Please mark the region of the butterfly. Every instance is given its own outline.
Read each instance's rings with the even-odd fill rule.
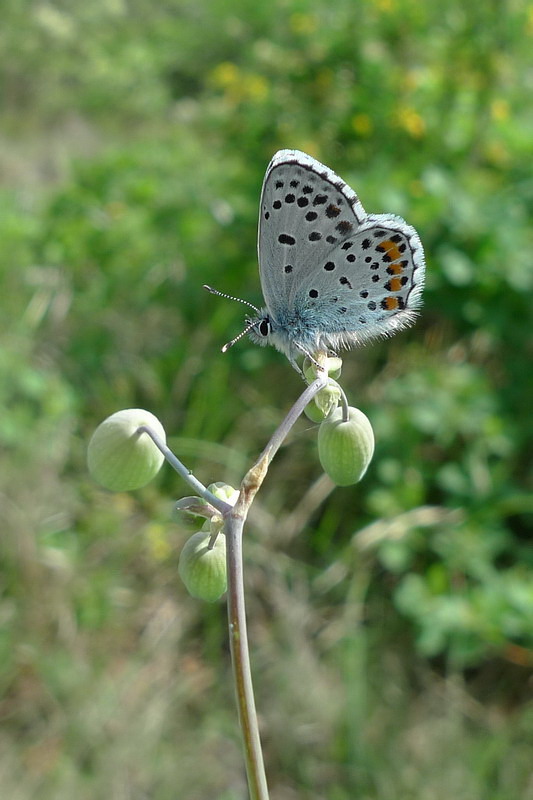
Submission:
[[[316,363],[315,355],[364,344],[378,337],[391,335],[414,322],[420,305],[425,273],[424,251],[418,233],[401,218],[392,214],[367,214],[355,192],[329,168],[301,151],[284,149],[276,153],[267,168],[261,192],[258,237],[259,272],[265,307],[260,309],[246,301],[231,297],[249,306],[257,313],[246,320],[246,328],[223,348],[224,352],[247,333],[256,344],[271,344],[287,356],[291,364],[300,372],[296,357],[302,353]],[[230,296],[206,286],[207,291],[226,297]]]

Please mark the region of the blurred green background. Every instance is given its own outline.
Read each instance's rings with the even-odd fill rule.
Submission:
[[[422,3],[412,0],[167,0],[3,1],[0,42],[2,84],[0,127],[0,494],[0,788],[7,799],[241,800],[246,794],[228,654],[224,603],[207,607],[188,597],[177,576],[177,556],[189,532],[172,517],[173,501],[189,491],[168,468],[137,494],[109,495],[91,482],[84,466],[87,441],[98,422],[120,408],[143,406],[161,418],[174,449],[203,481],[239,481],[303,386],[283,356],[243,340],[224,356],[219,347],[243,327],[243,309],[202,292],[203,282],[261,304],[256,255],[257,212],[263,172],[276,149],[298,147],[321,159],[356,188],[367,211],[399,213],[419,230],[428,257],[424,312],[414,329],[345,356],[342,383],[351,401],[371,418],[378,441],[374,460],[361,485],[335,490],[320,473],[314,425],[302,419],[276,459],[254,507],[245,543],[246,577],[256,691],[272,800],[531,800],[533,600],[531,529],[531,351],[533,268],[533,106],[531,100],[533,5],[524,2]]]

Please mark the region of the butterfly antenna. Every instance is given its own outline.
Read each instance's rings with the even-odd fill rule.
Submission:
[[[244,304],[253,309],[256,313],[260,314],[260,309],[246,300],[223,293],[207,285],[203,285],[203,288],[212,294],[216,295],[223,298],[233,300]],[[240,333],[233,339],[222,347],[222,352],[225,353],[229,349],[252,329],[256,323],[256,320],[249,322],[243,331]]]
[[[252,320],[245,328],[245,329],[229,342],[224,345],[221,349],[223,353],[227,352],[230,348],[244,336],[257,324],[257,320]],[[229,298],[232,299],[238,299],[236,298]]]
[[[212,294],[227,299],[233,300],[239,302],[248,306],[253,309],[256,313],[260,313],[260,310],[256,306],[245,300],[219,291],[207,285],[203,285],[203,288]],[[230,346],[235,342],[231,342],[228,346]]]

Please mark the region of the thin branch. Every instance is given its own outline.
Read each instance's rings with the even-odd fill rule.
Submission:
[[[325,372],[321,372],[318,376],[304,391],[292,407],[265,447],[255,466],[260,463],[266,456],[268,466],[291,429],[308,404],[318,392],[326,386],[328,382],[328,377]]]
[[[149,426],[141,426],[138,430],[149,435],[169,463],[196,492],[222,513],[225,523],[227,572],[228,584],[228,622],[233,672],[240,725],[242,733],[248,782],[251,800],[268,800],[268,792],[252,683],[246,619],[243,574],[242,545],[243,529],[250,506],[267,473],[269,465],[277,451],[306,406],[329,381],[324,370],[302,393],[273,435],[256,462],[244,477],[237,501],[233,507],[216,497],[199,482]]]
[[[346,423],[349,419],[349,406],[347,398],[345,393],[341,386],[335,380],[334,382],[340,390],[341,394],[342,416],[342,421]]]
[[[195,492],[220,511],[222,515],[226,515],[233,508],[229,504],[212,494],[175,455],[153,429],[148,425],[142,425],[137,429],[137,433],[147,433],[164,456],[167,461],[173,468],[191,487]]]
[[[242,541],[244,518],[231,514],[226,520],[227,565],[228,571],[228,622],[232,664],[237,705],[242,736],[249,791],[251,800],[268,800],[269,796],[257,718],[251,672],[246,620],[243,574]]]
[[[233,670],[249,787],[252,800],[268,800],[268,792],[255,705],[249,655],[244,595],[242,553],[242,538],[244,524],[251,504],[267,473],[269,464],[290,430],[310,401],[327,383],[327,373],[322,374],[302,393],[273,435],[257,461],[243,479],[239,496],[235,506],[226,518],[227,567],[228,571],[228,618]]]

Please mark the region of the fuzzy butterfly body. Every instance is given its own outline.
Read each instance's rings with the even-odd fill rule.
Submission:
[[[390,335],[414,322],[421,300],[425,269],[423,249],[417,232],[400,217],[386,214],[367,214],[354,191],[331,170],[305,153],[295,150],[281,150],[274,156],[267,169],[261,195],[258,241],[259,272],[265,305],[253,319],[249,319],[247,331],[254,342],[273,345],[287,356],[298,370],[295,358],[300,352],[308,355],[355,346],[380,336]]]

